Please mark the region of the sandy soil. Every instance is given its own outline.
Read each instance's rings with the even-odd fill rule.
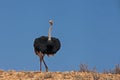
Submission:
[[[17,71],[13,70],[7,71],[0,70],[0,80],[120,80],[120,74],[109,74],[111,73],[107,74],[92,72],[87,73],[89,72],[80,72],[74,71],[66,72],[68,71],[64,72],[39,72],[27,71],[29,72],[25,71]]]

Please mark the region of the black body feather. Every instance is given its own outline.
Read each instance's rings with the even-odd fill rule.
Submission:
[[[34,48],[35,52],[42,52],[44,54],[50,55],[54,55],[60,48],[61,45],[59,39],[55,38],[56,37],[51,37],[51,40],[48,40],[48,36],[42,36],[40,37],[35,39],[34,44]]]

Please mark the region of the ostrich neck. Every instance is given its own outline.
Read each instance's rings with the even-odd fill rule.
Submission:
[[[48,33],[48,38],[49,42],[51,39],[51,35],[52,29],[52,25],[50,25]]]

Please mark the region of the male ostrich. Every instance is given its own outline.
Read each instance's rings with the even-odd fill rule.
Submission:
[[[48,36],[42,36],[38,38],[35,39],[34,44],[34,50],[37,56],[38,55],[40,59],[40,71],[42,71],[42,60],[44,64],[46,69],[46,73],[48,70],[48,68],[44,60],[44,58],[45,54],[49,56],[49,55],[53,55],[59,50],[61,45],[59,39],[54,37],[51,37],[51,34],[53,22],[52,20],[49,20],[50,25],[48,33]]]

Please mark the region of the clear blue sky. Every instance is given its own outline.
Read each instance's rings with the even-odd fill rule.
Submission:
[[[0,69],[7,70],[19,70],[34,71],[38,71],[39,69],[39,60],[38,56],[35,55],[33,48],[33,43],[34,39],[43,35],[47,35],[48,34],[49,22],[48,24],[49,19],[53,19],[54,21],[52,36],[56,37],[60,39],[62,45],[60,50],[58,52],[54,57],[49,57],[45,56],[45,60],[48,66],[50,71],[64,71],[79,70],[79,65],[85,63],[83,64],[87,64],[90,68],[96,67],[98,71],[102,71],[105,69],[113,69],[116,64],[120,64],[120,1],[118,0],[0,0]]]

